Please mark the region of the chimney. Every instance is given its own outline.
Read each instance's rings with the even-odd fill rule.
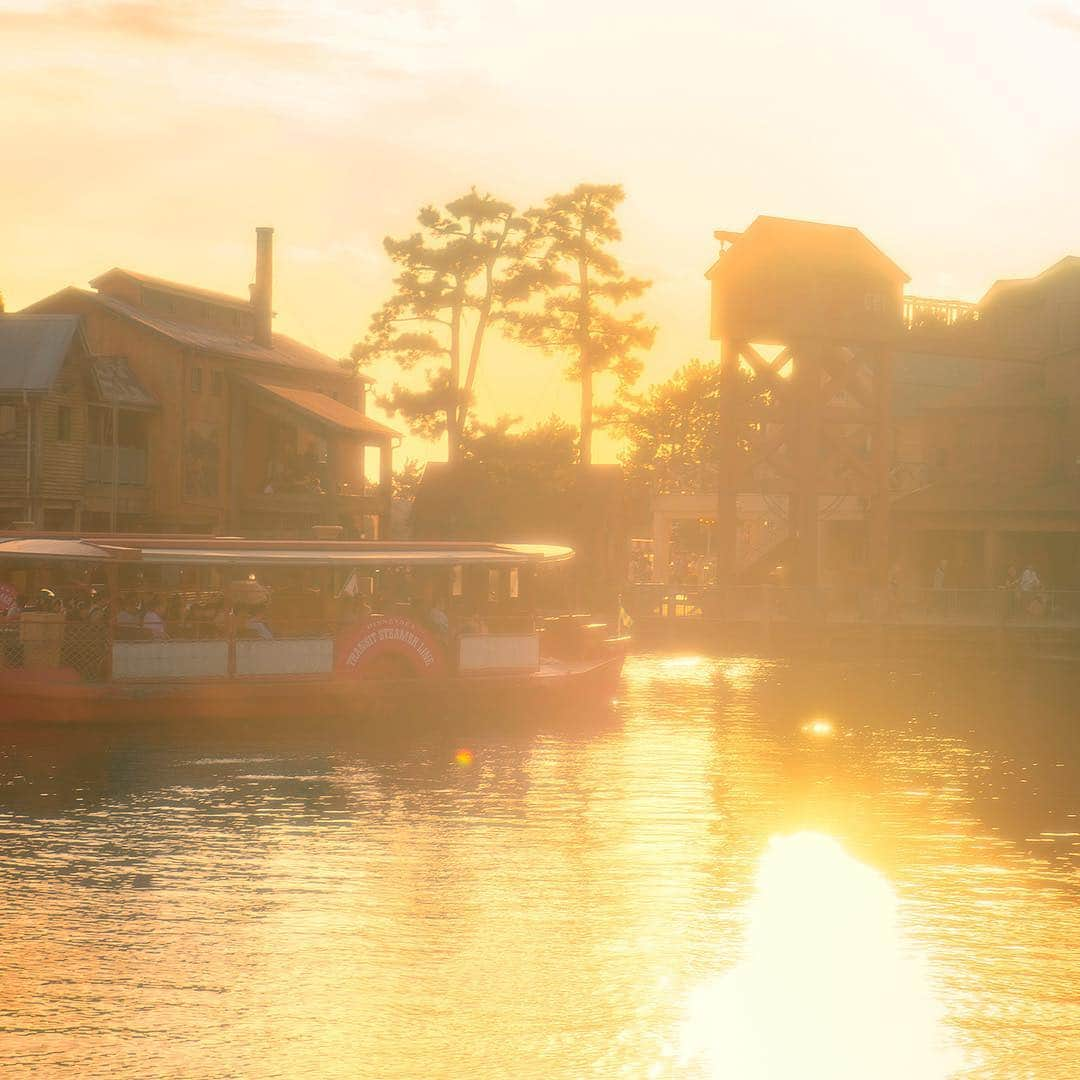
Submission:
[[[256,232],[257,240],[255,282],[251,291],[251,300],[254,317],[254,339],[256,343],[268,347],[272,345],[272,333],[273,237],[273,227],[257,227]]]

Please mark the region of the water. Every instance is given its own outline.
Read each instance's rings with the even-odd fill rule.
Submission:
[[[1057,1080],[1080,1076],[1080,768],[1076,706],[1080,677],[1053,665],[1018,673],[780,664],[747,659],[645,656],[629,660],[619,703],[599,716],[410,726],[395,733],[158,731],[3,735],[0,769],[1,1056],[7,1075],[105,1077],[583,1078],[588,1077],[991,1077]]]

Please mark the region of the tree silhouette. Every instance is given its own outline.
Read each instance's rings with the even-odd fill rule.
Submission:
[[[423,370],[424,382],[419,388],[397,384],[377,401],[392,414],[401,415],[413,433],[434,440],[446,432],[449,462],[461,460],[462,431],[468,423],[485,337],[492,323],[501,317],[505,290],[504,269],[521,256],[520,242],[528,227],[509,204],[472,189],[465,195],[446,204],[442,210],[427,205],[417,213],[420,230],[403,239],[385,238],[384,249],[400,270],[394,281],[395,292],[372,317],[367,336],[351,350],[352,362],[359,368],[385,356],[393,359],[403,371]],[[515,283],[515,295],[524,299],[529,294],[520,281]]]
[[[715,490],[717,464],[722,456],[724,441],[734,435],[739,448],[746,453],[761,437],[760,424],[742,419],[732,433],[730,411],[736,404],[726,395],[721,377],[721,363],[692,359],[664,382],[651,386],[644,394],[623,394],[617,403],[605,410],[606,423],[627,442],[621,459],[629,479],[652,494],[696,494]],[[764,410],[771,406],[767,390],[754,392],[746,371],[737,372],[743,386],[743,395],[750,394],[755,404]]]
[[[621,185],[580,184],[570,192],[549,197],[543,206],[526,212],[531,228],[520,258],[512,273],[507,298],[523,304],[537,292],[544,296],[539,308],[525,306],[507,312],[507,329],[514,337],[549,354],[569,354],[573,358],[565,373],[568,379],[581,384],[580,439],[579,462],[590,465],[594,418],[593,381],[596,374],[613,374],[623,390],[637,381],[643,365],[637,354],[652,345],[656,330],[645,323],[640,313],[620,315],[621,304],[641,296],[652,283],[627,276],[609,246],[622,239],[615,212],[625,196]]]

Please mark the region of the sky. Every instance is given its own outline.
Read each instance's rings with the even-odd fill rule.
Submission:
[[[1080,3],[1075,0],[732,0],[641,2],[630,0],[401,0],[0,0],[0,283],[9,311],[117,265],[243,296],[253,275],[255,225],[276,227],[275,327],[335,355],[345,355],[389,290],[392,273],[380,240],[410,232],[419,206],[450,200],[474,185],[524,208],[582,181],[624,184],[622,260],[628,271],[655,282],[641,306],[660,330],[642,384],[663,379],[693,355],[711,359],[704,271],[715,256],[714,228],[743,229],[761,212],[858,226],[912,276],[912,293],[976,300],[996,278],[1032,275],[1067,253],[1080,254]],[[480,377],[478,407],[483,415],[576,416],[576,394],[561,380],[561,361],[495,341]],[[409,440],[406,454],[440,458],[440,449]],[[597,457],[610,460],[617,448],[601,442]]]

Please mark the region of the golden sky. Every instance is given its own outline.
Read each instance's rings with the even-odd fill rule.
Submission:
[[[242,295],[253,275],[253,226],[276,226],[276,326],[333,354],[345,354],[386,292],[390,274],[380,238],[409,231],[417,206],[454,197],[472,184],[524,206],[583,180],[625,184],[623,262],[656,282],[644,305],[660,329],[645,381],[665,376],[692,355],[710,356],[703,272],[714,256],[713,228],[744,228],[759,212],[857,225],[912,275],[914,293],[975,298],[997,277],[1028,275],[1080,247],[1080,4],[1031,0],[732,0],[637,2],[630,0],[159,0],[0,0],[0,284],[11,310],[115,264]],[[536,354],[492,349],[480,380],[483,411],[575,416],[575,396],[561,381],[559,361]]]

